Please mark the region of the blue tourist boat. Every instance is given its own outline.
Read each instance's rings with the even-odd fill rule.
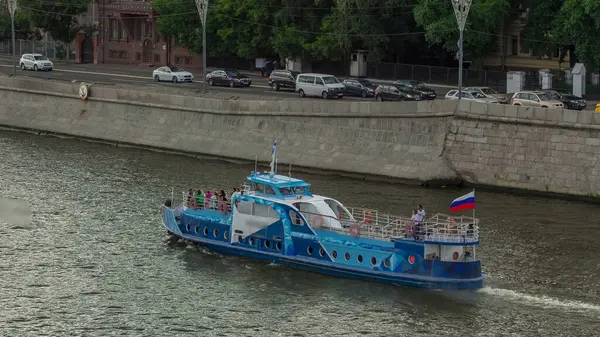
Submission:
[[[210,198],[197,198],[184,192],[182,204],[176,205],[168,199],[162,207],[163,225],[173,238],[204,247],[222,254],[244,256],[290,267],[334,276],[425,288],[448,289],[481,289],[484,277],[480,261],[476,259],[475,248],[479,243],[479,221],[473,217],[437,214],[420,219],[419,215],[414,219],[383,214],[371,209],[348,208],[335,199],[313,194],[309,182],[275,173],[275,144],[272,152],[271,169],[268,173],[252,172],[243,187],[231,195],[229,202]],[[474,192],[455,200],[451,205],[451,211],[471,209],[474,205]]]

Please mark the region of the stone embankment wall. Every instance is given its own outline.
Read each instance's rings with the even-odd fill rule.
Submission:
[[[0,125],[33,129],[130,144],[241,159],[268,161],[272,142],[278,139],[278,161],[283,164],[369,175],[377,175],[423,181],[463,178],[469,183],[580,195],[597,195],[600,191],[600,164],[597,159],[600,152],[600,113],[507,106],[445,101],[398,103],[302,100],[288,101],[258,101],[211,99],[92,85],[88,101],[81,101],[77,95],[79,84],[57,83],[20,78],[0,77]]]

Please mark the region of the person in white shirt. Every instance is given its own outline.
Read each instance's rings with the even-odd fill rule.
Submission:
[[[423,220],[425,216],[425,212],[422,206],[423,205],[419,205],[418,208],[418,214],[422,216],[422,218]]]

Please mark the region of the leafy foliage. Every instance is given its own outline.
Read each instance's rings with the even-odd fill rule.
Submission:
[[[89,0],[72,0],[52,1],[26,0],[19,0],[19,6],[17,10],[21,10],[28,19],[32,27],[50,32],[54,39],[65,42],[69,42],[74,38],[76,33],[82,26],[78,23],[77,16],[87,11]]]
[[[501,29],[506,15],[511,7],[510,0],[473,0],[465,27],[463,39],[463,50],[465,60],[470,60],[476,63],[481,62],[483,58],[498,49],[498,33]],[[424,28],[426,32],[425,36],[430,45],[440,44],[448,51],[454,53],[458,52],[459,31],[453,8],[449,0],[418,0],[418,4],[414,9],[414,16],[418,25]]]

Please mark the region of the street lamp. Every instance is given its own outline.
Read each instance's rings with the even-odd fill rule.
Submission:
[[[16,76],[16,58],[15,41],[15,37],[14,18],[15,12],[17,5],[17,0],[7,0],[8,8],[11,18],[11,23],[12,41],[13,63],[13,76]]]
[[[205,93],[207,84],[206,83],[206,63],[207,65],[206,58],[206,22],[208,7],[209,0],[195,0],[195,1],[200,18],[202,26],[203,32],[203,71],[203,91]]]
[[[458,50],[457,55],[459,60],[458,95],[458,99],[461,100],[462,90],[463,61],[463,33],[469,10],[471,6],[472,0],[451,0],[455,15],[457,21],[460,34],[458,44]]]

